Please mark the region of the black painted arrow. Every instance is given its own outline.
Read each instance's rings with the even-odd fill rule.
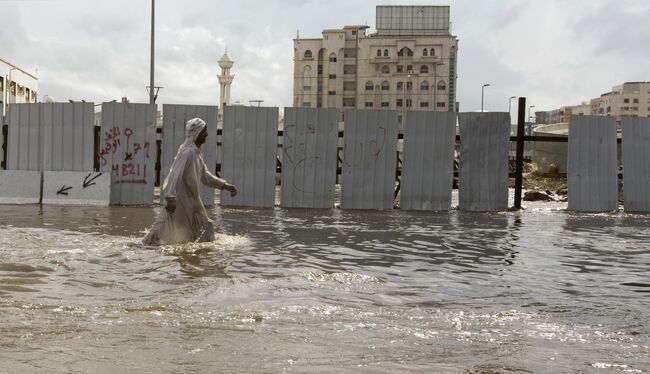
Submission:
[[[68,193],[67,192],[65,192],[73,188],[71,187],[67,187],[64,185],[63,185],[60,190],[57,191],[57,195],[66,195],[67,197]]]
[[[89,186],[97,184],[93,182],[95,179],[102,175],[102,173],[100,173],[89,179],[88,178],[90,177],[92,173],[90,173],[84,178],[83,187],[83,188],[87,188]]]

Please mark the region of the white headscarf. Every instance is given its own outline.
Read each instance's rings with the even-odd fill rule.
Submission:
[[[197,138],[201,131],[206,127],[206,123],[202,119],[198,118],[194,118],[186,122],[185,133],[185,139],[184,143],[186,144],[193,143]]]

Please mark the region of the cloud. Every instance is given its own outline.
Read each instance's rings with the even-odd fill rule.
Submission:
[[[482,83],[491,83],[485,92],[485,107],[489,110],[507,110],[509,96],[526,96],[530,104],[540,110],[578,103],[586,98],[594,97],[625,81],[649,80],[650,50],[644,46],[650,31],[650,4],[643,0],[590,0],[533,2],[524,0],[450,0],[453,33],[459,37],[458,98],[462,110],[478,110]],[[220,2],[209,0],[194,0],[190,2],[156,1],[156,85],[165,87],[160,91],[159,103],[217,104],[219,91],[217,61],[227,48],[234,61],[232,99],[246,103],[252,99],[264,99],[264,105],[286,106],[292,104],[293,70],[293,39],[299,29],[301,37],[320,37],[323,29],[367,23],[374,28],[376,3],[370,0],[348,1],[293,0]],[[125,95],[135,102],[148,102],[149,64],[150,2],[125,0],[3,1],[0,5],[3,21],[0,35],[1,57],[28,70],[39,69],[39,95],[49,94],[60,100],[79,99],[98,102],[117,99]],[[394,0],[390,4],[431,4],[424,0]]]

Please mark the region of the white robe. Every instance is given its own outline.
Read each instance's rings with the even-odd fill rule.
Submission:
[[[143,241],[144,245],[170,244],[185,242],[198,242],[213,241],[215,236],[213,222],[208,216],[200,197],[200,183],[222,190],[226,185],[226,181],[213,175],[208,170],[204,162],[199,149],[193,141],[186,141],[180,148],[171,166],[170,171],[163,184],[163,191],[165,198],[175,197],[176,209],[171,214],[164,209]]]

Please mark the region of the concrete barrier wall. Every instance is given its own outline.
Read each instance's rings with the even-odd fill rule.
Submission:
[[[341,207],[345,209],[392,209],[396,178],[398,125],[397,112],[389,110],[359,110],[347,109],[345,113],[345,124],[342,175]]]
[[[508,209],[508,165],[510,121],[510,114],[497,112],[489,113],[459,113],[459,119],[461,143],[459,159],[460,163],[459,178],[459,209],[466,211],[503,211]]]
[[[337,109],[315,108],[285,108],[284,114],[285,118],[283,136],[283,146],[281,192],[281,206],[291,208],[330,208],[334,206],[337,160],[338,122],[341,112]]]
[[[618,210],[617,145],[615,119],[611,117],[589,116],[579,115],[571,116],[569,128],[568,163],[567,181],[568,185],[568,210],[584,212],[606,212]]]
[[[146,104],[120,103],[102,103],[102,124],[100,148],[100,160],[102,172],[111,175],[111,204],[124,205],[131,205],[152,204],[155,179],[156,146],[154,117],[155,105]]]
[[[216,162],[217,132],[217,106],[174,105],[166,103],[163,107],[162,159],[161,162],[161,186],[168,173],[174,158],[180,146],[184,142],[185,136],[185,126],[187,121],[194,118],[200,118],[206,122],[206,126],[208,130],[208,137],[205,144],[201,147],[201,154],[210,172],[215,173],[214,166]],[[206,186],[202,186],[201,195],[201,199],[205,206],[210,206],[214,205],[214,189]],[[164,198],[164,192],[161,187],[161,202]]]
[[[624,204],[625,210],[631,212],[650,212],[650,174],[650,118],[624,118],[622,122],[622,149],[623,171],[623,182]]]
[[[453,164],[456,129],[456,113],[450,112],[411,112],[406,115],[403,151],[403,159],[401,179],[400,208],[408,210],[449,210],[451,206],[451,198],[453,179]]]
[[[237,187],[239,191],[238,195],[232,199],[229,192],[221,192],[220,202],[222,206],[273,207],[275,203],[275,187],[276,157],[278,122],[278,108],[229,106],[224,109],[223,138],[223,154],[222,177]]]
[[[0,170],[0,204],[32,204],[39,203],[41,194],[41,172],[37,171],[7,170]]]
[[[43,179],[43,196],[42,200],[43,204],[76,205],[102,205],[107,206],[110,202],[110,175],[97,172],[69,172],[45,171]]]

